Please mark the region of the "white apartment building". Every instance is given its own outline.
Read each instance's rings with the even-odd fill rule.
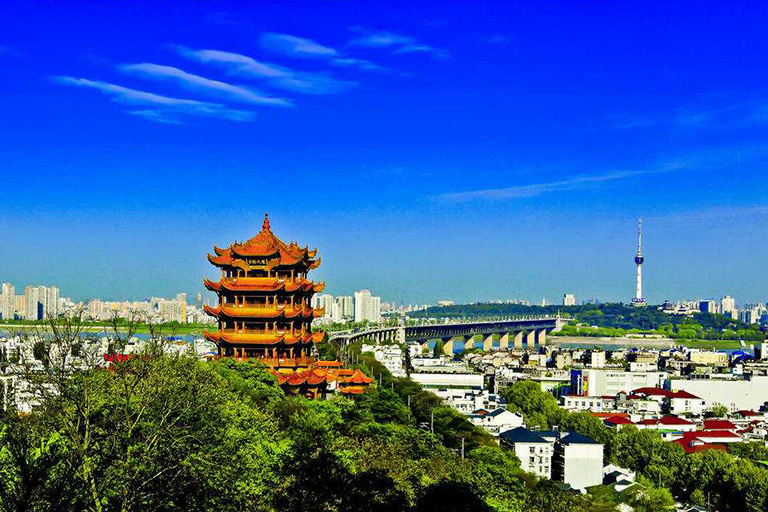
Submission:
[[[721,298],[720,305],[720,312],[724,315],[728,316],[736,320],[738,313],[736,307],[735,299],[730,296],[726,296]]]
[[[602,484],[603,478],[603,445],[585,436],[575,433],[569,433],[556,442],[552,460],[554,479],[565,483],[576,489],[581,489]]]
[[[499,436],[500,442],[508,446],[513,449],[521,464],[521,469],[527,472],[535,474],[540,477],[551,478],[552,472],[553,444],[537,433],[529,430],[521,426],[501,433]]]
[[[354,293],[354,318],[355,322],[362,322],[367,321],[373,323],[379,323],[381,320],[381,301],[380,297],[372,296],[370,290],[361,290]]]
[[[660,387],[666,375],[660,372],[633,372],[621,370],[595,369],[573,369],[571,373],[571,384],[570,395],[599,396],[609,395],[614,396],[621,392],[629,392],[637,388],[650,387]]]
[[[15,317],[15,287],[10,283],[2,283],[2,295],[0,295],[0,312],[2,320],[13,320]]]
[[[569,294],[567,293],[563,295],[563,297],[562,302],[563,306],[575,306],[576,304],[576,298],[574,294]]]
[[[392,375],[396,377],[405,377],[406,373],[404,369],[404,356],[403,351],[399,345],[393,344],[391,345],[362,345],[362,352],[369,352],[373,353],[376,360],[383,364]]]

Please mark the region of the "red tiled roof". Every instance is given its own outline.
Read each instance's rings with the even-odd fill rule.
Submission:
[[[671,392],[667,390],[661,388],[653,387],[642,387],[632,391],[632,394],[644,395],[649,396],[662,396],[666,397],[670,396]]]
[[[626,425],[634,423],[626,417],[615,415],[617,416],[612,416],[605,419],[604,421],[606,424],[619,425]]]
[[[658,422],[663,425],[693,425],[694,423],[683,418],[676,416],[672,415],[668,415],[663,417]]]
[[[709,430],[734,430],[738,428],[737,426],[728,420],[716,419],[704,419],[704,429]]]
[[[703,431],[690,432],[697,438],[733,438],[740,439],[740,436],[734,433],[729,430],[701,430]]]
[[[703,444],[694,443],[692,439],[686,439],[686,437],[685,437],[671,441],[673,443],[679,444],[688,454],[692,453],[696,453],[708,450],[712,450],[727,451],[724,445],[715,443],[701,443]]]
[[[595,417],[598,418],[602,418],[602,419],[614,417],[623,417],[628,419],[629,415],[626,413],[604,412],[591,412],[590,414]]]

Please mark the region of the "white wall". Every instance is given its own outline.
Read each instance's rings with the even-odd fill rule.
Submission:
[[[705,400],[709,408],[721,403],[732,410],[751,409],[757,410],[764,402],[768,401],[768,376],[753,377],[750,381],[738,380],[712,379],[702,380],[692,380],[674,379],[670,380],[672,390],[685,390]]]

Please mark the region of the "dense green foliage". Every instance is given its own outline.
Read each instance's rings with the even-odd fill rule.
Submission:
[[[585,412],[571,413],[558,407],[556,399],[550,394],[541,390],[539,385],[530,381],[519,381],[505,390],[504,394],[509,409],[523,413],[528,425],[549,428],[554,426],[575,431],[605,444],[605,463],[614,463],[637,472],[644,478],[642,495],[633,495],[627,502],[638,510],[660,510],[669,505],[668,491],[683,500],[693,504],[714,506],[717,510],[737,512],[768,512],[768,471],[753,463],[766,455],[768,451],[760,444],[735,444],[730,447],[732,454],[713,450],[687,455],[679,445],[661,440],[661,435],[656,430],[639,430],[631,426],[617,431],[606,428],[600,420]]]
[[[471,319],[520,315],[553,315],[558,313],[571,318],[584,326],[569,325],[558,334],[565,335],[612,337],[643,333],[683,339],[718,340],[737,340],[758,341],[764,339],[765,335],[757,325],[748,325],[720,314],[697,313],[690,317],[667,314],[654,307],[639,308],[616,303],[574,306],[529,306],[514,304],[472,304],[430,308],[409,314],[415,318],[438,318]]]
[[[381,377],[381,384],[353,401],[342,397],[319,402],[284,395],[270,374],[255,364],[223,360],[208,364],[187,356],[165,356],[153,354],[114,364],[110,370],[84,369],[61,378],[52,367],[40,377],[40,383],[55,389],[31,415],[5,414],[0,425],[0,509],[6,511],[182,511],[208,510],[225,511],[535,511],[610,511],[614,506],[602,500],[563,492],[553,483],[522,472],[514,454],[495,445],[491,438],[409,379],[396,379],[363,355],[362,365]],[[466,457],[460,456],[463,438]]]

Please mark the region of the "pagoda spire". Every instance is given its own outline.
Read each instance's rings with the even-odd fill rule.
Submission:
[[[269,220],[268,213],[265,212],[264,220],[263,223],[262,227],[262,231],[271,231],[270,223]]]

